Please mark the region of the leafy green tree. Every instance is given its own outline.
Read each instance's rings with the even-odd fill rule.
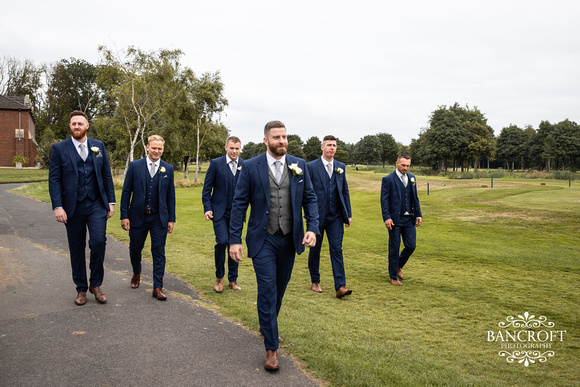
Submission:
[[[365,163],[368,169],[369,164],[377,162],[381,160],[382,144],[376,134],[364,136],[355,146],[357,148],[355,149],[357,162]]]
[[[515,163],[520,160],[525,153],[526,137],[523,130],[515,125],[511,125],[508,127],[503,128],[497,139],[497,157],[506,162],[506,168],[513,170],[515,169]]]
[[[243,146],[242,150],[240,153],[240,157],[241,157],[245,160],[247,160],[254,157],[266,152],[266,146],[263,142],[257,143],[251,142],[249,142],[244,145]]]
[[[386,162],[394,164],[397,159],[399,152],[399,146],[391,134],[385,133],[379,133],[376,135],[379,140],[381,144],[380,155],[380,159],[384,168]]]
[[[320,157],[322,154],[321,146],[322,144],[319,138],[315,136],[311,136],[304,145],[303,149],[305,156],[305,160],[308,162],[312,161]]]
[[[343,164],[348,164],[349,162],[349,150],[350,148],[348,144],[338,138],[337,139],[337,147],[336,152],[334,158],[339,161],[345,163]]]
[[[551,166],[551,162],[555,153],[555,143],[553,140],[553,134],[554,126],[548,121],[541,121],[538,128],[528,144],[528,155],[534,166],[540,169],[545,169],[550,172]]]
[[[24,96],[28,95],[36,111],[39,107],[41,90],[43,86],[42,80],[45,70],[45,65],[37,65],[29,59],[24,60],[8,56],[4,56],[0,58],[0,95],[20,96]]]
[[[293,139],[288,142],[288,154],[290,154],[297,157],[305,159],[305,154],[300,144],[296,139]]]
[[[569,169],[574,170],[577,164],[580,160],[580,126],[575,122],[567,119],[560,122],[554,126],[553,136],[554,142],[557,145],[554,150],[554,154],[559,163],[561,169]]]
[[[291,141],[296,141],[296,142],[301,149],[303,148],[304,144],[302,140],[299,135],[293,134],[288,134],[287,136],[287,140],[290,144]],[[292,153],[291,153],[291,154],[295,155]]]
[[[433,112],[430,119],[430,128],[424,133],[425,141],[424,157],[440,166],[440,170],[448,170],[447,160],[458,160],[469,144],[468,133],[462,124],[457,114],[443,106]]]

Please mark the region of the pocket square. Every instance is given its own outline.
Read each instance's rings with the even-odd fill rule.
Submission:
[[[298,184],[299,183],[302,183],[303,181],[304,180],[299,180]]]
[[[164,179],[168,178],[168,175],[164,175],[163,177]]]

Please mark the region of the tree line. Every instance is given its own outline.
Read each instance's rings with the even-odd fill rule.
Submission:
[[[224,155],[223,144],[230,132],[220,120],[221,114],[228,105],[219,71],[197,75],[189,68],[181,64],[182,50],[161,50],[148,52],[132,47],[120,52],[115,52],[102,45],[98,49],[101,58],[98,64],[92,64],[82,59],[68,58],[52,64],[36,65],[33,61],[7,57],[0,58],[0,95],[29,95],[34,107],[40,163],[48,165],[52,143],[68,137],[68,113],[73,110],[83,110],[89,117],[94,136],[105,141],[115,167],[125,169],[130,161],[145,155],[146,138],[153,133],[162,135],[166,141],[165,159],[188,173],[191,160],[196,162],[195,181],[201,162]],[[502,167],[508,169],[537,169],[542,170],[563,169],[576,170],[580,163],[580,126],[569,119],[553,124],[543,120],[536,129],[529,125],[524,128],[511,125],[502,129],[496,138],[485,116],[477,107],[462,106],[456,103],[450,106],[440,106],[430,114],[428,126],[408,146],[397,142],[391,134],[383,132],[364,136],[355,144],[337,140],[338,149],[334,158],[348,164],[364,164],[393,165],[399,153],[410,153],[414,165],[428,166],[439,171]],[[298,135],[290,134],[288,152],[309,161],[321,156],[321,140],[314,136],[304,142]],[[241,157],[247,159],[265,152],[265,144],[249,142],[242,147]]]

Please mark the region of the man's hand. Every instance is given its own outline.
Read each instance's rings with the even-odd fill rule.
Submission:
[[[214,219],[213,218],[213,211],[206,211],[204,214],[206,220]]]
[[[315,233],[311,231],[307,231],[304,236],[302,243],[303,244],[304,244],[308,247],[314,247],[316,244],[316,235]]]
[[[348,223],[345,223],[345,227],[349,227],[352,223],[352,218],[348,218]]]
[[[416,218],[415,222],[415,226],[417,227],[421,225],[422,223],[422,218]]]
[[[55,217],[58,222],[65,223],[66,225],[67,221],[67,217],[66,213],[62,207],[57,207],[59,208],[55,208],[54,211]]]
[[[168,222],[168,226],[167,231],[168,233],[172,233],[173,231],[174,226],[174,222]]]
[[[235,262],[239,263],[242,261],[242,257],[245,257],[242,244],[231,244],[229,248],[229,252],[230,256]]]
[[[111,218],[114,215],[115,211],[114,206],[113,204],[109,204],[109,210],[108,214],[107,219]]]
[[[128,231],[130,230],[130,223],[129,219],[122,219],[121,221],[121,225],[123,229],[123,230]]]
[[[388,230],[392,230],[392,228],[394,225],[393,221],[391,220],[393,219],[388,219],[385,221],[385,225]]]

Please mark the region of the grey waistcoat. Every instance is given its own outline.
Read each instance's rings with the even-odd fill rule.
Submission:
[[[291,201],[291,195],[289,175],[287,166],[283,168],[283,172],[280,184],[276,183],[274,176],[270,168],[268,166],[270,185],[270,209],[267,232],[274,235],[278,229],[281,229],[283,234],[285,235],[292,232],[293,224]]]

